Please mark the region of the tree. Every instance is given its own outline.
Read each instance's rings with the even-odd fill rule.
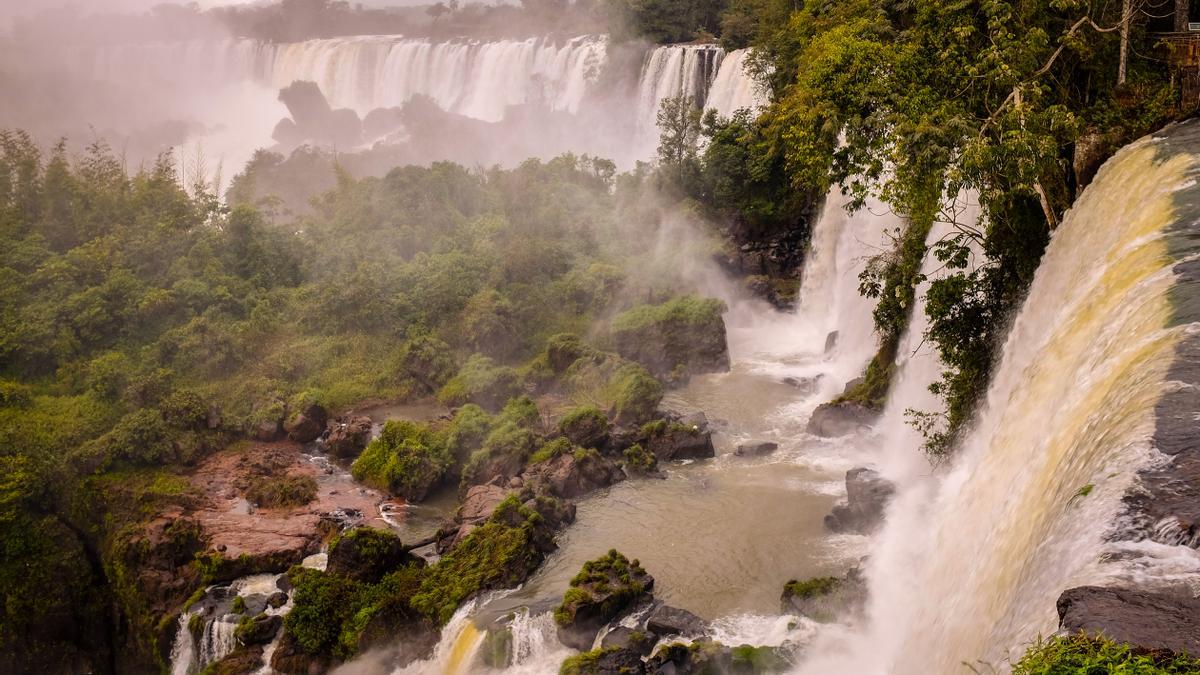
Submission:
[[[658,148],[659,160],[664,169],[674,177],[680,187],[686,187],[699,170],[699,164],[697,160],[698,144],[703,113],[696,104],[695,99],[685,94],[663,99],[657,117],[657,124],[660,130],[660,140]]]
[[[433,18],[435,22],[443,16],[451,11],[443,2],[439,2],[426,8],[426,13]]]

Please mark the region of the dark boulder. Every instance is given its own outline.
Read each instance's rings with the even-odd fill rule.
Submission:
[[[285,628],[270,661],[270,665],[273,670],[284,675],[317,675],[328,672],[333,664],[328,657],[308,654],[290,633]]]
[[[868,428],[875,423],[882,411],[851,401],[840,401],[821,404],[815,409],[808,422],[806,430],[811,434],[822,437],[838,437]]]
[[[617,626],[604,635],[601,641],[601,648],[617,648],[634,652],[641,656],[647,656],[652,650],[657,639],[650,633],[625,626]]]
[[[282,591],[277,591],[267,596],[266,601],[267,606],[273,608],[279,608],[286,604],[288,600],[288,594]]]
[[[372,427],[372,422],[370,418],[365,416],[348,416],[335,419],[329,426],[329,434],[326,440],[326,446],[330,454],[340,458],[356,457],[366,446],[371,437]]]
[[[649,674],[664,675],[699,675],[711,673],[730,673],[733,661],[731,651],[726,645],[706,640],[699,640],[689,644],[679,643],[668,644],[659,649],[645,664],[645,672]]]
[[[655,581],[640,565],[637,560],[631,561],[613,549],[605,556],[585,563],[580,573],[572,579],[561,603],[554,612],[559,638],[563,644],[582,651],[590,649],[600,628],[629,610],[638,602],[649,597]]]
[[[617,647],[602,647],[602,648],[573,656],[564,661],[559,671],[559,675],[640,675],[645,673],[645,665],[637,652]]]
[[[659,462],[677,460],[710,458],[716,455],[706,420],[703,425],[694,420],[690,423],[663,419],[645,425],[642,429],[643,438],[642,443],[645,448],[654,454]]]
[[[317,84],[309,81],[297,81],[280,90],[278,98],[288,109],[291,118],[282,120],[273,131],[273,138],[284,146],[295,146],[308,142],[345,147],[358,145],[362,139],[362,124],[356,112],[348,109],[332,109]]]
[[[328,420],[328,414],[322,406],[314,404],[309,406],[302,412],[292,417],[285,425],[285,430],[291,440],[301,443],[307,443],[315,440],[323,434]]]
[[[646,629],[651,633],[660,637],[675,635],[679,636],[696,637],[706,634],[707,625],[704,620],[692,613],[682,609],[660,604],[651,611],[646,620]]]
[[[611,485],[624,479],[625,475],[618,463],[601,455],[596,450],[580,449],[573,452],[565,453],[529,468],[523,476],[524,482],[541,481],[551,493],[561,498],[574,498]]]
[[[1200,599],[1184,596],[1137,589],[1085,586],[1070,589],[1062,593],[1057,602],[1061,628],[1070,633],[1084,632],[1090,635],[1101,635],[1115,641],[1129,643],[1148,650],[1168,650],[1175,653],[1200,654],[1200,632],[1196,628],[1200,623]]]
[[[275,636],[282,625],[282,617],[275,615],[260,614],[255,617],[243,620],[235,630],[235,636],[239,643],[246,645],[269,643]]]
[[[334,538],[330,545],[328,553],[327,571],[332,574],[337,574],[368,583],[376,583],[389,572],[399,567],[410,563],[423,564],[423,560],[410,555],[404,547],[400,539],[390,531],[367,527],[356,527]]]
[[[730,363],[725,324],[722,316],[726,306],[719,300],[685,296],[657,305],[639,305],[614,318],[612,324],[612,332],[617,353],[626,358],[638,362],[658,378],[670,381],[679,381],[693,374],[728,371]]]
[[[882,522],[886,507],[894,493],[895,487],[893,483],[883,478],[874,470],[864,467],[858,467],[848,471],[846,475],[847,501],[834,506],[832,512],[826,516],[824,521],[827,528],[835,532],[846,532],[869,533],[878,527]]]
[[[772,453],[777,450],[779,446],[777,443],[764,441],[754,441],[740,444],[736,447],[735,454],[738,456],[750,457],[763,456]]]

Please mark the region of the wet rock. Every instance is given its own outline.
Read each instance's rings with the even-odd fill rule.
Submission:
[[[1091,182],[1100,167],[1112,152],[1111,144],[1109,138],[1097,129],[1093,128],[1087,130],[1076,140],[1073,155],[1072,166],[1076,181],[1076,193],[1082,192],[1085,187]]]
[[[273,593],[266,597],[266,602],[267,606],[276,609],[286,604],[289,596],[284,591],[280,590]],[[282,575],[281,579],[286,579],[286,575]],[[290,588],[290,582],[286,582],[288,583]],[[277,581],[277,587],[279,584]]]
[[[816,392],[823,375],[818,375],[811,377],[786,377],[781,380],[783,383],[796,388],[803,394],[811,394]]]
[[[291,634],[285,629],[279,642],[271,658],[270,665],[272,669],[284,675],[317,675],[328,672],[332,665],[328,657],[307,654]]]
[[[836,348],[839,337],[839,331],[834,330],[827,334],[824,346],[824,353],[828,354]]]
[[[369,583],[376,583],[389,572],[401,566],[411,563],[423,564],[423,560],[410,556],[398,537],[390,531],[367,527],[358,527],[334,538],[330,545],[328,554],[327,571]]]
[[[689,297],[681,297],[659,305],[640,305],[614,318],[612,325],[613,340],[617,353],[623,357],[638,362],[658,378],[668,381],[677,381],[693,374],[728,371],[730,363],[725,324],[723,317],[724,305],[718,300]]]
[[[372,423],[371,418],[364,416],[348,416],[336,418],[330,425],[328,436],[326,440],[326,446],[330,454],[340,458],[356,457],[365,448],[371,437]]]
[[[219,661],[209,665],[204,670],[205,675],[248,675],[256,672],[262,667],[263,653],[263,648],[261,644],[250,644],[246,643],[227,655]]]
[[[363,119],[362,124],[364,137],[368,140],[378,139],[395,133],[403,128],[403,109],[399,106],[389,108],[377,108],[370,111]]]
[[[262,594],[250,594],[241,596],[244,607],[244,614],[247,616],[254,616],[262,614],[267,609],[267,596]]]
[[[646,620],[646,627],[649,632],[660,637],[675,635],[679,636],[696,637],[706,634],[707,625],[704,620],[692,613],[682,609],[660,604],[651,611]]]
[[[303,412],[292,417],[284,427],[289,439],[301,443],[307,443],[315,440],[323,434],[328,420],[328,414],[323,407],[314,404],[307,407]]]
[[[356,112],[348,109],[332,109],[316,84],[308,81],[297,81],[279,91],[279,99],[287,107],[291,117],[281,120],[273,132],[272,137],[284,146],[295,146],[308,142],[345,147],[358,145],[362,138],[362,124]]]
[[[260,614],[248,620],[240,622],[235,631],[235,637],[242,645],[263,644],[269,643],[275,637],[282,625],[282,617],[275,615]]]
[[[607,417],[596,408],[582,408],[571,412],[562,418],[559,422],[559,428],[562,433],[572,444],[585,448],[593,448],[600,449],[606,446],[611,425]]]
[[[470,486],[457,513],[457,521],[466,524],[476,524],[484,521],[489,518],[495,509],[505,498],[510,490],[492,484]]]
[[[835,532],[850,532],[867,533],[877,528],[882,521],[887,504],[893,495],[895,488],[894,484],[883,478],[874,470],[864,467],[858,467],[848,471],[846,475],[847,501],[834,506],[832,512],[826,516],[824,521],[827,528]]]
[[[679,643],[668,644],[659,649],[645,664],[645,672],[649,674],[662,675],[698,675],[710,673],[731,673],[732,659],[731,651],[726,645],[702,639],[689,644]]]
[[[663,419],[645,425],[642,430],[644,447],[655,455],[659,462],[676,460],[710,458],[716,455],[706,420],[702,427],[699,423],[688,424],[681,421],[674,421]]]
[[[735,453],[737,456],[752,457],[763,456],[772,453],[778,449],[778,444],[773,442],[761,441],[753,441],[740,444],[736,447]]]
[[[651,652],[656,641],[656,637],[649,633],[625,626],[618,626],[607,633],[602,639],[601,648],[617,648],[633,652],[641,656],[647,656]]]
[[[570,453],[565,453],[529,468],[524,476],[525,481],[542,481],[553,495],[564,498],[574,498],[611,485],[625,478],[624,473],[616,462],[601,455],[595,450],[581,450]]]
[[[640,565],[637,560],[631,561],[614,549],[605,556],[586,562],[581,571],[572,581],[554,615],[558,630],[558,637],[563,644],[582,651],[590,648],[602,627],[631,609],[635,603],[650,596],[655,581]]]
[[[564,661],[559,673],[565,675],[640,675],[646,672],[645,667],[640,654],[634,651],[615,647],[602,648],[573,656]]]
[[[1200,599],[1138,589],[1085,586],[1069,589],[1061,594],[1057,603],[1061,629],[1072,633],[1083,632],[1094,635],[1099,634],[1118,642],[1125,642],[1150,650],[1168,650],[1175,653],[1200,654],[1200,633],[1195,628],[1200,625]]]
[[[785,584],[781,599],[781,613],[794,614],[807,617],[819,622],[831,622],[848,613],[861,611],[866,599],[866,585],[859,568],[853,568],[843,577],[817,577],[802,581],[793,580]]]
[[[836,437],[845,435],[869,428],[879,417],[880,411],[852,401],[842,401],[822,404],[815,409],[807,424],[808,433],[822,437]]]

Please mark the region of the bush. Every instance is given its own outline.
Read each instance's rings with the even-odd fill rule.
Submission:
[[[608,387],[617,421],[623,423],[637,423],[652,417],[662,399],[664,392],[661,383],[639,365],[630,363],[620,367],[610,381]]]
[[[371,441],[352,465],[351,472],[356,479],[366,484],[412,501],[423,500],[430,489],[441,479],[452,464],[444,434],[433,430],[426,425],[405,421],[390,421],[385,424],[379,437]]]
[[[493,418],[476,404],[467,404],[458,409],[446,430],[446,442],[447,448],[455,464],[460,469],[467,462],[473,452],[480,448],[493,426]]]
[[[1164,651],[1150,651],[1100,638],[1094,638],[1084,635],[1055,636],[1047,640],[1040,640],[1031,647],[1013,668],[1013,675],[1052,675],[1116,673],[1132,675],[1148,675],[1194,673],[1200,672],[1200,659]]]
[[[570,411],[559,420],[558,427],[560,432],[575,444],[586,447],[595,447],[606,439],[611,426],[606,415],[594,406],[580,406]]]
[[[342,576],[300,567],[293,567],[288,573],[288,578],[293,586],[292,596],[294,604],[292,610],[283,618],[286,629],[305,653],[315,654],[345,653],[339,647],[342,625],[353,617],[357,610],[357,596],[361,589],[361,584]]]
[[[188,389],[182,389],[173,392],[165,397],[159,405],[164,421],[171,426],[180,429],[197,429],[205,426],[208,416],[208,406],[204,399],[195,391]]]
[[[455,374],[456,365],[450,347],[443,341],[428,335],[420,335],[406,341],[401,347],[398,354],[398,367],[402,375],[412,380],[419,385],[418,390],[424,394],[435,394]]]
[[[626,467],[631,473],[651,473],[657,470],[657,459],[654,454],[644,449],[641,444],[636,444],[626,449],[623,453]]]
[[[316,498],[318,487],[316,480],[310,475],[288,475],[279,477],[273,476],[263,476],[252,479],[245,492],[246,499],[262,508],[280,508],[306,505]]]
[[[438,394],[438,399],[446,405],[457,406],[473,402],[488,410],[498,410],[507,400],[520,393],[520,384],[517,372],[510,367],[498,366],[489,358],[475,353],[463,366],[461,370],[442,387]]]

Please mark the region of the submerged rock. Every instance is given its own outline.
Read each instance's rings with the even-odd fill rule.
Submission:
[[[893,483],[883,478],[874,470],[864,467],[858,467],[848,471],[846,475],[847,501],[834,506],[832,512],[825,517],[824,522],[827,528],[835,532],[848,532],[867,533],[877,528],[882,522],[886,507],[894,493],[895,487]]]
[[[868,428],[878,419],[881,411],[874,409],[853,401],[823,403],[815,409],[807,424],[806,430],[811,434],[822,437],[836,437],[845,435]]]
[[[611,550],[607,555],[585,563],[580,573],[575,576],[554,614],[559,639],[563,644],[582,651],[591,647],[600,629],[629,610],[639,601],[650,596],[655,580],[642,568],[637,560],[631,561],[615,550]]]
[[[1168,650],[1174,653],[1200,654],[1200,633],[1195,628],[1200,625],[1200,599],[1138,589],[1085,586],[1069,589],[1061,594],[1057,603],[1061,629],[1072,633],[1083,632],[1092,635],[1100,635],[1118,642],[1129,643],[1148,650]]]
[[[750,457],[763,456],[772,453],[778,449],[779,445],[775,442],[761,441],[753,441],[741,444],[736,447],[735,454],[738,456]]]
[[[330,454],[340,458],[356,457],[364,448],[370,440],[372,428],[372,422],[370,418],[365,416],[349,416],[336,418],[330,425],[329,434],[326,440],[326,446]]]

